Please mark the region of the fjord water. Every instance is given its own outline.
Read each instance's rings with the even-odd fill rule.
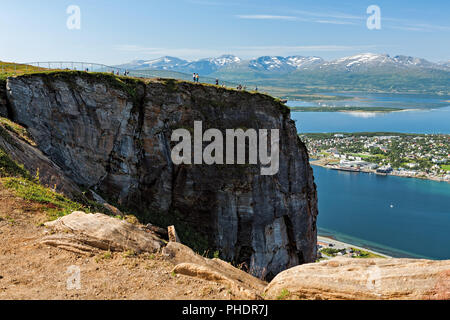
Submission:
[[[334,101],[320,102],[289,101],[287,106],[344,107],[365,107],[403,108],[407,110],[387,113],[375,112],[291,112],[291,118],[296,121],[297,128],[299,133],[322,132],[375,132],[430,133],[443,133],[450,134],[450,97],[446,96],[426,95],[374,94],[340,94],[330,93],[330,95],[343,95],[351,97],[351,99]]]
[[[332,236],[339,240],[397,257],[410,257],[440,259],[450,259],[450,183],[391,176],[380,176],[372,174],[344,172],[313,166],[315,180],[318,187],[319,207],[318,228],[319,234]],[[295,120],[299,133],[316,132],[377,132],[432,133],[450,134],[450,109],[448,97],[400,95],[360,95],[358,97],[359,104],[353,102],[347,105],[369,107],[405,107],[413,110],[390,113],[352,113],[330,112],[291,112],[291,118]],[[288,102],[290,106],[311,106],[311,102]],[[326,104],[340,106],[346,105],[343,100]]]
[[[325,93],[322,95],[331,96],[335,96],[339,98],[338,100],[305,102],[303,101],[290,101],[291,106],[342,107],[377,107],[390,108],[413,109],[434,109],[444,107],[450,105],[450,96],[445,95],[427,94],[406,94],[384,93]]]
[[[437,259],[450,259],[450,183],[391,176],[381,176],[374,174],[345,172],[313,166],[315,180],[318,189],[319,209],[318,226],[319,234],[332,236],[341,241],[368,248],[396,257],[411,257]]]
[[[444,107],[444,108],[425,110],[403,111],[387,113],[349,112],[291,112],[291,118],[296,121],[298,133],[324,132],[390,132],[438,134],[436,133],[450,134],[450,107]]]

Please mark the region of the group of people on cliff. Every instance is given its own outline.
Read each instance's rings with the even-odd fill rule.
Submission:
[[[199,83],[199,78],[200,78],[198,73],[193,73],[193,80],[195,83]],[[246,86],[242,86],[240,83],[236,88],[238,90],[244,90],[244,92],[247,88]],[[111,72],[114,76],[116,74],[118,77],[120,74],[119,70],[115,71],[116,70],[111,70]],[[131,73],[127,70],[125,70],[123,74],[125,76],[127,76]],[[215,85],[219,86],[219,80],[217,77],[215,80]],[[87,67],[84,71],[89,72],[89,70]],[[256,86],[255,91],[258,91],[258,89]],[[222,87],[225,87],[225,85],[222,85]]]
[[[119,76],[120,74],[119,70],[115,71],[116,70],[111,70],[111,74]],[[131,73],[127,70],[125,70],[123,74],[123,76],[127,76]]]
[[[199,74],[197,73],[193,73],[193,80],[195,83],[199,83]]]

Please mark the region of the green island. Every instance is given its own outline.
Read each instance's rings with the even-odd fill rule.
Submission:
[[[319,250],[322,255],[326,255],[327,257],[346,256],[353,258],[385,258],[385,257],[372,252],[366,251],[364,250],[351,247],[351,248],[336,249],[334,248],[323,248]]]
[[[314,102],[319,101],[317,102],[326,101],[335,101],[352,100],[356,100],[356,98],[350,96],[334,95],[313,94],[296,94],[288,96],[291,100],[295,100],[309,102]]]
[[[318,235],[318,261],[327,260],[339,256],[350,258],[368,259],[375,258],[389,258],[391,257],[381,253],[376,252],[372,250],[339,241],[333,238]]]

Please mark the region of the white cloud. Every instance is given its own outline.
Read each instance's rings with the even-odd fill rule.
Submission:
[[[292,12],[299,14],[299,15],[303,15],[315,17],[328,18],[336,19],[353,20],[364,20],[367,19],[363,16],[359,16],[343,13],[339,13],[319,12],[315,12],[299,10],[295,10]]]
[[[237,47],[234,49],[238,51],[259,53],[267,55],[280,55],[293,53],[310,52],[327,52],[350,51],[361,51],[378,47],[374,45],[357,45],[353,46],[341,45],[304,45],[302,46],[253,46]]]
[[[263,14],[241,15],[236,15],[236,17],[242,19],[265,20],[281,20],[298,21],[316,23],[324,24],[347,25],[353,25],[357,24],[355,19],[362,20],[364,19],[361,17],[354,16],[343,14],[331,14],[317,13],[302,11],[295,11],[293,12],[301,14],[297,16],[289,15],[267,15]]]
[[[195,59],[222,55],[225,52],[229,52],[245,58],[255,57],[265,55],[279,55],[283,56],[301,54],[301,53],[330,52],[336,52],[347,51],[360,52],[377,48],[377,45],[354,45],[350,46],[346,45],[313,45],[291,46],[238,46],[223,48],[212,49],[194,48],[161,48],[147,47],[135,45],[126,44],[113,47],[117,51],[133,53],[141,58],[148,57],[154,58],[168,55],[189,59]]]
[[[328,20],[314,20],[313,22],[325,24],[329,24],[344,25],[356,25],[356,23],[354,22],[346,21]]]
[[[186,59],[196,59],[199,57],[203,57],[218,56],[223,54],[223,51],[219,50],[212,49],[198,48],[173,48],[151,47],[140,46],[138,45],[122,44],[124,45],[118,45],[113,47],[113,50],[128,53],[133,53],[141,58],[145,56],[146,57],[152,57],[171,56],[182,57]]]
[[[409,31],[426,32],[446,31],[450,31],[450,27],[448,26],[436,25],[420,23],[407,23],[405,24],[387,25],[387,28],[399,30]]]
[[[420,27],[404,26],[388,26],[387,28],[399,30],[410,31],[428,31],[425,29]]]
[[[287,20],[324,24],[343,25],[356,25],[360,24],[365,27],[365,22],[368,16],[362,15],[361,16],[338,12],[310,11],[300,10],[293,10],[289,12],[292,15],[266,15],[262,14],[248,15],[237,15],[236,17],[243,19],[278,20]],[[450,31],[450,26],[438,25],[426,23],[415,22],[410,20],[382,16],[382,21],[387,22],[386,27],[392,29],[411,31],[431,32],[434,31]]]
[[[256,15],[236,15],[237,18],[243,19],[262,20],[298,20],[298,18],[293,16],[272,15],[267,15],[260,14]]]

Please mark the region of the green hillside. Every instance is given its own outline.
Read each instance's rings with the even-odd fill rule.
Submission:
[[[257,86],[267,88],[273,93],[282,96],[289,97],[304,93],[317,93],[335,91],[353,91],[376,92],[407,93],[421,93],[450,94],[450,72],[442,70],[432,69],[416,69],[370,70],[358,72],[348,72],[340,70],[320,70],[322,69],[293,71],[295,72],[282,74],[284,73],[255,72],[248,69],[250,68],[243,68],[239,69],[225,69],[210,75],[218,78],[231,81],[240,81],[250,86]]]

